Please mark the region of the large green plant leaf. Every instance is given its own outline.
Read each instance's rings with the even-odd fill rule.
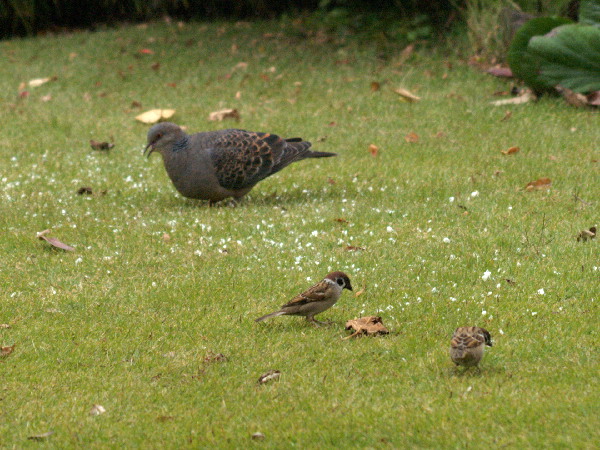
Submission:
[[[579,23],[586,25],[592,25],[600,27],[600,0],[582,0],[580,4],[579,13]]]
[[[521,27],[515,35],[509,49],[507,59],[513,75],[525,81],[526,84],[534,90],[540,92],[548,89],[547,85],[539,79],[539,63],[541,62],[528,51],[528,45],[531,38],[538,35],[544,35],[553,29],[561,25],[573,22],[569,19],[556,17],[539,17],[531,20]]]
[[[573,24],[559,27],[547,35],[534,37],[530,40],[527,50],[539,63],[539,71],[538,80],[547,87],[561,86],[580,93],[586,93],[600,89],[600,28],[588,25]]]

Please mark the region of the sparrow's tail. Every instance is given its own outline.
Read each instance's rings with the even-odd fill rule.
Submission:
[[[280,316],[285,314],[285,312],[283,311],[278,311],[271,313],[261,317],[255,320],[255,322],[260,322],[272,317],[275,317]]]

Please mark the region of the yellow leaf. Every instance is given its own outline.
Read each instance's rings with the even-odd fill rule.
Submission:
[[[174,115],[176,111],[173,109],[153,109],[148,111],[147,111],[136,116],[136,120],[146,124],[154,124],[160,121],[168,119]]]

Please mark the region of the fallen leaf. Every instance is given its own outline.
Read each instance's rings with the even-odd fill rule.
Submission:
[[[227,360],[228,359],[224,354],[220,353],[209,352],[204,358],[204,363],[222,362]]]
[[[169,242],[171,240],[171,236],[167,233],[164,233],[162,237],[162,240],[165,242]]]
[[[344,218],[337,218],[333,220],[337,222],[340,223],[348,223],[348,220]]]
[[[240,120],[240,114],[237,109],[223,109],[215,112],[211,112],[208,119],[211,121],[222,121],[225,119],[231,119]]]
[[[177,84],[173,82],[169,82],[165,84],[167,87],[171,87],[173,88],[177,87]]]
[[[375,92],[380,90],[380,83],[375,81],[373,81],[372,83],[371,81],[370,87],[371,91]]]
[[[113,148],[114,147],[114,143],[102,142],[94,140],[90,140],[90,144],[92,149],[95,150],[103,151],[107,151]]]
[[[357,291],[354,295],[355,298],[358,297],[364,293],[366,289],[366,284],[363,284],[362,288]]]
[[[409,132],[404,138],[407,143],[416,143],[419,141],[419,137],[416,133],[412,132]]]
[[[506,110],[504,115],[501,121],[505,121],[511,118],[512,114],[512,111],[508,110]]]
[[[53,81],[57,79],[57,77],[45,77],[47,78],[43,78],[33,79],[28,82],[29,87],[38,87],[48,82]]]
[[[409,44],[401,51],[400,56],[398,60],[394,65],[397,67],[402,65],[411,57],[414,52],[415,45],[413,44]]]
[[[527,184],[525,188],[528,191],[545,189],[549,189],[551,185],[551,181],[548,177],[544,177],[528,183]]]
[[[530,90],[526,89],[521,92],[519,96],[513,98],[501,100],[494,101],[490,103],[495,106],[512,105],[521,104],[526,103],[537,98],[537,96]]]
[[[103,406],[98,404],[94,404],[91,409],[89,413],[91,415],[100,415],[106,412],[106,410]]]
[[[506,150],[502,150],[501,153],[504,155],[509,155],[514,154],[520,151],[520,148],[515,146],[513,146]]]
[[[566,88],[560,86],[556,86],[556,89],[561,95],[567,103],[574,107],[581,108],[588,106],[588,99],[585,95],[578,93]]]
[[[239,62],[234,66],[233,70],[246,69],[247,69],[248,65],[248,63],[246,62]]]
[[[235,95],[236,100],[237,99],[241,99],[242,94],[241,91],[237,91]]]
[[[49,431],[41,434],[29,436],[27,439],[29,440],[33,440],[40,441],[45,439],[54,434],[54,431]]]
[[[45,95],[40,98],[41,101],[43,102],[47,102],[51,100],[52,100],[52,95],[48,94],[49,95]]]
[[[369,152],[370,152],[371,156],[375,157],[378,155],[379,147],[373,144],[370,144],[368,148]]]
[[[600,91],[594,91],[588,94],[587,95],[587,101],[589,105],[598,106],[600,106]]]
[[[593,239],[596,237],[597,230],[596,226],[589,228],[589,230],[582,230],[577,236],[577,241],[585,241]]]
[[[447,134],[446,133],[442,131],[438,131],[435,135],[436,138],[443,138],[447,137]]]
[[[173,109],[154,109],[147,111],[138,115],[135,119],[143,123],[148,124],[154,124],[160,121],[168,119],[174,115],[176,111]]]
[[[143,48],[139,50],[139,53],[144,54],[154,54],[154,51],[150,49],[146,48]]]
[[[160,69],[160,63],[158,62],[154,62],[156,63],[151,64],[151,66],[150,66],[152,70],[157,71]]]
[[[6,329],[10,328],[10,325],[8,324],[0,324],[0,329]]]
[[[421,100],[421,98],[413,94],[409,91],[403,88],[398,88],[393,90],[396,93],[402,98],[408,102],[410,103],[417,102]]]
[[[0,347],[0,357],[6,357],[12,353],[13,353],[15,346],[15,345],[11,346],[6,346]]]
[[[334,121],[332,121],[327,124],[329,127],[333,127],[337,126],[337,123]]]
[[[512,78],[513,76],[511,69],[507,67],[497,66],[487,69],[485,72],[494,76],[504,78]]]
[[[140,108],[142,107],[142,103],[138,101],[132,101],[131,106],[130,104],[130,108]]]
[[[265,439],[265,435],[263,433],[259,432],[254,432],[251,437],[253,440],[257,440],[261,441]]]
[[[80,195],[86,194],[87,195],[92,195],[93,193],[91,188],[86,186],[82,187],[81,187],[77,190],[77,194]]]
[[[271,370],[260,376],[258,380],[258,384],[264,384],[270,381],[277,380],[280,378],[280,371],[278,370]]]
[[[75,248],[63,243],[56,238],[45,236],[51,231],[48,229],[41,232],[37,233],[37,236],[40,240],[44,240],[54,247],[67,251],[75,251]]]
[[[349,245],[343,248],[345,249],[343,250],[348,251],[361,251],[365,250],[365,248],[356,246]]]
[[[381,317],[373,316],[364,317],[347,321],[345,326],[346,330],[353,330],[355,332],[343,339],[347,339],[363,334],[367,335],[372,336],[380,334],[388,334],[389,332],[385,327],[382,322]]]
[[[27,91],[22,91],[20,92],[19,93],[19,98],[27,98],[29,96],[29,92]]]

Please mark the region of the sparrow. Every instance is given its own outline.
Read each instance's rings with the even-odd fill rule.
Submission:
[[[143,153],[148,157],[154,152],[160,153],[168,175],[179,193],[188,198],[208,200],[212,204],[230,197],[238,200],[248,193],[257,183],[281,170],[292,163],[309,158],[335,157],[337,153],[310,151],[311,143],[298,138],[284,139],[274,134],[233,129],[204,132],[189,135],[178,125],[168,122],[162,122],[151,127],[147,135],[147,145]]]
[[[451,341],[450,356],[453,362],[457,365],[468,367],[477,366],[484,354],[485,345],[492,346],[491,334],[486,329],[478,327],[458,327],[455,331]]]
[[[336,271],[330,273],[322,280],[294,298],[289,302],[283,305],[280,310],[261,317],[255,320],[257,323],[269,318],[285,315],[290,315],[305,316],[308,321],[317,325],[326,323],[315,320],[314,316],[328,309],[334,305],[340,297],[343,289],[353,290],[348,276],[344,272]]]

